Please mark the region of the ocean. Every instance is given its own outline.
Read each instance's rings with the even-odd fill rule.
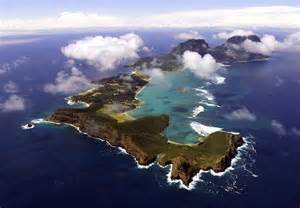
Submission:
[[[170,126],[164,133],[173,141],[181,143],[195,143],[198,139],[198,135],[191,123],[222,128],[227,131],[240,132],[248,142],[241,149],[231,168],[221,176],[206,172],[199,175],[191,190],[184,189],[177,183],[168,183],[169,168],[160,168],[156,164],[147,169],[139,169],[132,157],[100,140],[93,139],[81,134],[71,127],[60,125],[41,124],[30,130],[22,130],[20,126],[29,122],[33,119],[45,117],[58,108],[68,106],[65,99],[68,95],[51,94],[44,92],[44,84],[53,82],[58,71],[64,70],[65,58],[59,49],[72,41],[90,35],[119,35],[129,31],[97,31],[99,32],[41,35],[38,41],[21,45],[0,46],[0,66],[9,65],[10,69],[6,73],[0,74],[0,103],[11,95],[3,90],[3,86],[9,81],[16,82],[19,90],[15,94],[22,96],[26,99],[26,110],[16,112],[0,112],[0,207],[6,208],[15,207],[173,207],[281,207],[299,207],[300,203],[300,137],[294,129],[300,129],[300,111],[298,107],[300,103],[300,67],[299,52],[277,52],[267,61],[234,64],[223,68],[219,74],[225,78],[224,84],[210,84],[197,78],[187,71],[170,73],[166,71],[164,82],[158,85],[150,83],[137,97],[145,104],[129,113],[137,117],[145,115],[169,114],[171,118]],[[154,48],[149,54],[163,54],[179,42],[173,38],[176,31],[161,30],[157,31],[134,31],[144,39],[147,46]],[[89,79],[105,77],[130,70],[121,66],[117,70],[100,73],[84,63],[80,68]],[[233,111],[245,107],[255,115],[255,121],[227,120],[226,115]],[[273,125],[275,121],[281,124],[283,131],[276,130]],[[203,31],[204,36],[211,37],[212,31]],[[212,45],[218,43],[212,38],[207,38]]]

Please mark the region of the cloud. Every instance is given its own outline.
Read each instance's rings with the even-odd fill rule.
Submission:
[[[25,44],[30,43],[41,40],[41,38],[29,38],[25,39],[0,39],[0,46],[15,45]]]
[[[145,46],[141,49],[146,52],[150,52],[154,49],[152,48],[150,48],[146,46]]]
[[[261,38],[261,42],[254,42],[250,40],[246,40],[242,45],[242,47],[246,50],[250,52],[263,54],[266,55],[270,55],[275,51],[299,51],[300,49],[300,32],[290,33],[283,41],[278,41],[275,36],[266,34]]]
[[[265,35],[261,38],[261,42],[255,42],[251,40],[248,39],[246,40],[242,43],[242,47],[247,51],[253,53],[257,53],[269,56],[270,55],[277,49],[279,48],[281,43],[277,41],[275,37],[272,35]]]
[[[185,51],[182,57],[184,68],[189,70],[198,77],[205,80],[211,81],[217,84],[223,83],[225,79],[217,74],[217,72],[221,65],[217,63],[215,59],[209,54],[204,55],[203,57],[199,54],[195,52],[189,51]]]
[[[300,136],[300,129],[294,127],[294,128],[291,129],[291,132],[293,135]]]
[[[68,69],[76,66],[76,64],[75,60],[71,59],[70,59],[66,61],[64,65],[64,68]]]
[[[56,16],[34,19],[17,18],[13,19],[6,19],[0,20],[0,31],[19,31],[64,29],[85,28],[102,28],[121,27],[126,28],[131,27],[154,28],[167,27],[181,28],[202,27],[267,27],[290,28],[300,28],[300,7],[296,6],[282,6],[268,6],[219,9],[206,9],[198,10],[178,11],[165,13],[138,15],[132,14],[127,16],[113,15],[115,14],[105,15],[97,13],[71,12],[64,12]]]
[[[278,87],[282,86],[284,84],[284,80],[278,76],[276,76],[275,86]]]
[[[25,110],[25,99],[17,95],[11,95],[9,98],[2,103],[0,103],[0,109],[2,112],[6,112],[21,111]]]
[[[175,35],[175,38],[179,40],[183,40],[184,42],[184,40],[195,39],[204,39],[204,38],[199,32],[191,30],[191,31],[179,33]]]
[[[58,72],[55,80],[54,83],[50,83],[45,85],[44,87],[44,91],[53,94],[58,94],[56,93],[63,94],[72,94],[80,92],[88,89],[94,87],[94,86],[77,68],[73,67],[71,70],[70,74],[67,73],[63,71]]]
[[[10,81],[4,85],[3,88],[4,92],[9,93],[16,93],[20,90],[19,89],[16,83],[12,81]]]
[[[149,18],[148,18],[143,21],[148,21],[148,26],[173,27],[183,28],[192,27],[264,27],[295,28],[299,28],[300,24],[300,7],[282,6],[266,6],[262,7],[249,7],[230,9],[213,9],[201,10],[183,11],[175,12],[153,15]]]
[[[142,39],[137,35],[133,33],[129,33],[118,37],[112,37],[108,36],[104,37],[102,36],[88,37],[70,44],[62,48],[62,52],[66,57],[79,60],[87,61],[87,63],[95,67],[100,70],[107,70],[115,68],[116,66],[129,60],[135,59],[139,57],[137,52],[140,50],[144,43]]]
[[[15,69],[19,67],[20,67],[20,65],[24,64],[28,59],[28,57],[24,56],[22,56],[18,58],[13,61],[5,63],[0,64],[0,75],[8,72],[11,70]]]
[[[35,30],[56,29],[63,29],[70,28],[68,29],[79,28],[102,27],[120,27],[125,25],[125,17],[108,15],[102,15],[95,13],[71,12],[63,12],[55,17],[50,17],[34,19],[26,19],[20,18],[4,20],[0,20],[0,30],[4,31],[21,30]]]
[[[300,137],[300,129],[295,127],[289,128],[291,129],[286,128],[283,124],[278,121],[274,120],[272,120],[271,125],[272,128],[274,132],[281,136],[289,135],[294,136]]]
[[[168,83],[164,74],[161,69],[157,68],[152,68],[154,69],[144,69],[143,72],[150,77],[150,83],[156,85],[169,85],[169,83]]]
[[[245,107],[244,107],[240,109],[238,109],[234,111],[229,114],[225,115],[225,118],[229,120],[239,121],[243,120],[244,121],[254,121],[256,120],[256,116],[252,113]]]
[[[290,33],[283,41],[278,41],[275,36],[267,34],[264,34],[261,39],[261,42],[256,42],[248,39],[244,41],[241,45],[242,48],[249,52],[253,53],[257,53],[269,56],[274,52],[277,51],[296,51],[300,50],[300,32]],[[229,38],[236,35],[240,35],[242,36],[254,34],[252,31],[237,30],[230,32],[226,32],[220,33],[214,36],[215,37],[225,39]]]
[[[279,43],[279,49],[285,51],[294,50],[298,50],[299,52],[300,48],[300,31],[298,32],[292,33],[287,36],[283,41],[284,42]]]
[[[0,64],[0,75],[5,73],[9,71],[11,68],[10,64],[6,63],[2,64]]]
[[[254,33],[254,32],[250,30],[246,30],[239,29],[229,32],[221,32],[217,34],[213,35],[213,38],[220,39],[228,39],[234,36],[246,36],[253,35]]]
[[[282,125],[279,121],[273,120],[272,119],[271,126],[274,132],[281,136],[283,136],[287,134],[287,131],[283,125],[283,123]]]

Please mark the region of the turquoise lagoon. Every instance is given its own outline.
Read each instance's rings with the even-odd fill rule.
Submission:
[[[164,72],[164,79],[159,83],[150,83],[137,95],[137,99],[143,102],[141,106],[129,112],[130,115],[137,118],[147,115],[157,115],[166,114],[170,116],[170,124],[164,133],[170,140],[180,143],[196,143],[199,139],[199,135],[194,131],[190,125],[194,121],[202,123],[206,125],[212,125],[207,119],[209,116],[211,120],[218,107],[213,96],[208,89],[211,83],[199,79],[190,72],[186,70],[185,71],[169,72]]]

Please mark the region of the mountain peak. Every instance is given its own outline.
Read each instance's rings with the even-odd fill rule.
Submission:
[[[176,55],[181,55],[186,51],[193,51],[198,53],[202,55],[204,55],[209,47],[208,43],[203,39],[191,39],[181,43],[177,46],[171,51],[171,54]]]
[[[228,43],[240,45],[241,44],[246,40],[247,40],[247,39],[252,41],[255,42],[261,42],[260,38],[256,35],[250,35],[248,36],[234,36],[230,38],[226,41]]]

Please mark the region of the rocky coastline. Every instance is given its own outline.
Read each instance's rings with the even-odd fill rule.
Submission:
[[[87,108],[65,108],[59,109],[47,118],[48,122],[68,124],[73,126],[92,137],[103,139],[113,146],[120,147],[135,158],[139,165],[147,166],[154,162],[158,162],[159,165],[164,166],[172,164],[171,179],[180,179],[187,187],[195,175],[201,170],[208,170],[212,169],[216,172],[221,172],[230,166],[231,161],[237,153],[237,148],[243,144],[242,136],[220,131],[201,139],[198,144],[191,145],[177,144],[171,143],[162,133],[169,124],[169,116],[165,115],[155,116],[149,116],[132,120],[120,119],[122,114],[139,106],[139,101],[135,99],[136,93],[142,89],[148,82],[148,77],[141,73],[136,72],[129,75],[120,75],[96,81],[99,87],[69,98],[74,102],[83,102],[89,104]]]
[[[92,82],[96,87],[80,94],[69,97],[68,101],[72,103],[82,103],[87,104],[82,108],[62,108],[57,110],[46,119],[48,122],[60,124],[68,124],[76,128],[89,136],[107,141],[110,145],[121,148],[134,157],[139,165],[148,166],[156,161],[161,167],[171,166],[170,178],[173,180],[181,180],[186,187],[192,182],[194,176],[201,171],[205,171],[212,170],[217,173],[223,172],[230,166],[232,161],[237,154],[237,149],[245,143],[241,135],[227,132],[221,130],[199,138],[198,144],[179,144],[172,142],[161,133],[169,126],[169,115],[147,116],[140,118],[133,118],[128,116],[127,112],[141,105],[140,101],[136,99],[136,95],[149,83],[150,78],[144,70],[157,67],[165,71],[175,71],[182,68],[182,62],[180,58],[185,51],[191,51],[196,52],[201,55],[210,54],[219,62],[224,64],[229,63],[252,61],[266,59],[266,55],[247,52],[242,46],[243,42],[247,40],[255,42],[261,42],[260,38],[255,35],[248,36],[235,36],[230,38],[222,45],[212,48],[208,44],[205,40],[199,39],[192,39],[179,44],[175,47],[167,54],[159,56],[147,57],[142,58],[133,64],[127,66],[132,68],[133,72],[129,74],[121,74]]]

